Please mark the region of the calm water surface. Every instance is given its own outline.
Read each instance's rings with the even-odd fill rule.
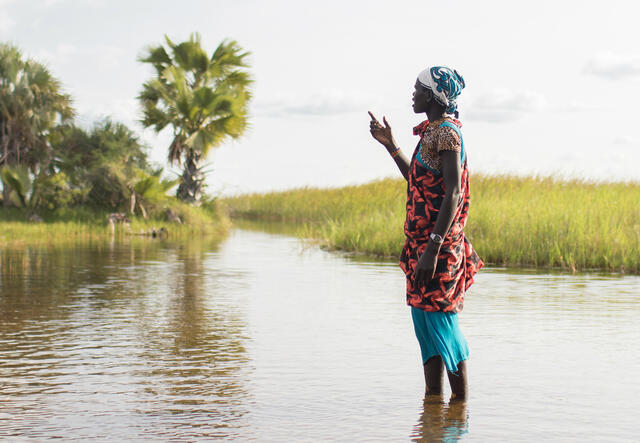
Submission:
[[[303,246],[296,238],[238,229],[222,243],[199,241],[177,243],[139,239],[126,243],[90,243],[61,247],[28,247],[0,250],[0,439],[35,440],[58,437],[68,440],[133,441],[141,440],[188,441],[214,439],[271,441],[456,441],[638,441],[640,393],[640,277],[546,274],[485,269],[478,275],[459,320],[472,349],[469,364],[471,398],[466,405],[448,405],[447,397],[423,402],[424,383],[419,351],[404,298],[404,279],[396,264],[356,259]]]

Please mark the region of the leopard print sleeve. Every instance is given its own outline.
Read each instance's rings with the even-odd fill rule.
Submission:
[[[438,152],[445,150],[460,152],[461,150],[461,143],[460,139],[454,129],[445,126],[438,128],[436,140],[436,147]]]

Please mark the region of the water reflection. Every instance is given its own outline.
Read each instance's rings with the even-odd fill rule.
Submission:
[[[234,435],[244,425],[249,393],[246,385],[251,369],[244,344],[246,323],[242,307],[224,293],[224,279],[235,277],[208,272],[205,267],[216,268],[218,243],[209,241],[179,242],[133,239],[128,243],[109,242],[59,247],[49,246],[3,249],[0,254],[0,385],[4,415],[14,417],[10,426],[2,425],[2,433],[36,439],[72,435],[76,438],[112,437],[126,439],[154,436],[165,439]]]
[[[467,402],[458,402],[454,401],[449,403],[445,402],[442,396],[431,395],[424,398],[423,403],[422,413],[417,424],[414,428],[411,438],[413,442],[452,442],[457,441],[468,433],[468,421]]]
[[[245,384],[250,377],[250,366],[244,343],[246,339],[244,316],[240,309],[225,293],[224,278],[239,278],[232,273],[224,275],[208,273],[208,268],[217,269],[215,263],[217,255],[199,243],[186,243],[173,250],[173,270],[160,285],[168,287],[167,297],[161,305],[154,304],[153,309],[144,313],[140,341],[143,345],[140,356],[148,366],[138,374],[144,389],[139,398],[139,412],[163,417],[163,421],[172,423],[172,430],[180,435],[219,436],[233,435],[233,428],[247,413],[248,391]]]
[[[135,239],[128,241],[0,250],[0,438],[11,436],[38,441],[53,437],[83,441],[91,438],[114,441],[198,441],[212,437],[236,440],[287,441],[433,441],[471,438],[475,441],[536,441],[546,439],[584,441],[637,441],[637,423],[632,414],[620,414],[620,398],[630,411],[639,408],[640,379],[610,375],[638,373],[640,353],[631,352],[640,340],[640,278],[605,275],[575,275],[483,269],[468,296],[459,321],[471,347],[468,410],[459,404],[421,403],[424,381],[420,354],[404,299],[404,277],[396,265],[308,248],[292,237],[238,230],[223,243],[197,241],[177,242]]]

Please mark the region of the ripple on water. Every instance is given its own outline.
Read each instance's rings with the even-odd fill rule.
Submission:
[[[404,280],[396,265],[304,248],[293,238],[238,230],[223,244],[200,242],[173,243],[149,241],[51,250],[20,250],[0,251],[0,435],[33,439],[164,440],[189,441],[210,438],[270,441],[349,440],[416,440],[530,441],[537,439],[592,441],[632,440],[638,436],[633,414],[619,413],[640,407],[640,380],[618,374],[635,374],[640,367],[640,353],[631,352],[640,340],[640,278],[591,274],[573,275],[484,269],[469,294],[460,321],[471,347],[469,366],[472,397],[466,406],[439,399],[423,402],[420,394],[424,388],[418,350],[404,302]]]

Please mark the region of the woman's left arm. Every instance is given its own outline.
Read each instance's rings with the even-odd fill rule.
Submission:
[[[444,150],[440,152],[441,165],[441,171],[443,176],[445,191],[445,195],[439,211],[433,231],[433,233],[445,238],[451,226],[455,216],[461,191],[461,178],[462,172],[460,162],[460,152],[449,150]],[[414,277],[414,287],[419,287],[419,285],[426,285],[434,276],[438,256],[441,244],[437,244],[433,240],[429,239],[426,250],[420,258],[415,270]]]

